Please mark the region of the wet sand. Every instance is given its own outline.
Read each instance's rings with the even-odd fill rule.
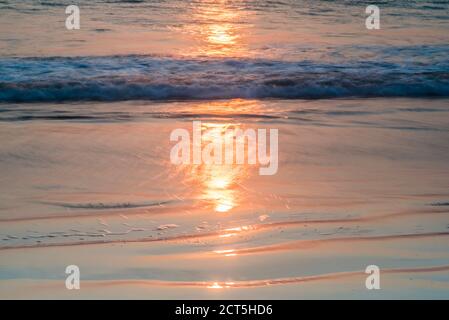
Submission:
[[[0,298],[16,298],[250,298],[254,299],[301,298],[447,298],[449,294],[449,205],[449,119],[446,99],[407,99],[285,100],[234,100],[207,102],[166,102],[72,103],[69,113],[62,105],[6,105],[0,117],[9,117],[0,123],[2,142],[0,149]],[[170,132],[176,128],[191,128],[192,119],[202,121],[204,128],[277,128],[279,132],[279,170],[274,176],[259,176],[257,165],[175,165],[170,162]],[[366,290],[364,268],[373,264],[381,268],[381,290]],[[77,264],[81,272],[81,290],[65,289],[65,266]],[[31,119],[12,121],[25,113]]]

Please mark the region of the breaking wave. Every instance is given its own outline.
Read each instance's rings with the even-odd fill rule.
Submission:
[[[0,58],[0,102],[53,102],[76,101],[171,100],[188,100],[242,98],[255,98],[310,99],[348,97],[449,97],[449,64],[448,60],[424,62],[418,59],[414,62],[392,61],[349,61],[332,64],[306,60],[302,61],[255,60],[247,59],[189,59],[146,56],[110,56],[100,57]]]

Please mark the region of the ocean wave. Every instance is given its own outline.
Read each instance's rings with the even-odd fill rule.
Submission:
[[[12,58],[0,59],[0,102],[50,102],[83,101],[166,100],[189,100],[241,98],[261,99],[266,98],[297,99],[310,99],[348,97],[449,97],[449,64],[448,60],[407,62],[389,61],[348,61],[333,64],[307,60],[303,61],[290,61],[235,59],[188,59],[146,56],[110,56],[108,57],[90,57]]]

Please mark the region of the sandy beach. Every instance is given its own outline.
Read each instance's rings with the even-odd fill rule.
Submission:
[[[449,62],[448,3],[441,1],[399,1],[380,3],[380,29],[367,29],[366,3],[354,1],[251,1],[247,0],[79,1],[81,28],[66,28],[68,1],[7,1],[0,2],[0,299],[449,299]],[[236,136],[226,140],[228,132],[257,132],[276,132],[265,151],[274,152],[264,158],[274,165],[271,174],[261,175],[261,162],[251,163],[248,155],[242,163],[195,163],[195,149],[201,157],[215,141],[221,141],[220,150],[238,141]],[[193,141],[188,163],[171,160],[176,137],[195,137],[195,127],[201,135],[198,149]],[[68,290],[66,267],[75,265],[80,271],[80,290]],[[366,267],[375,265],[380,271],[380,290],[368,289]]]
[[[89,105],[98,119],[89,120],[75,119],[87,108],[85,104],[71,105],[73,120],[12,122],[0,124],[0,131],[6,142],[2,144],[1,241],[2,298],[184,298],[318,298],[447,298],[449,261],[447,246],[449,236],[447,202],[449,120],[446,100],[353,100],[321,101],[247,101],[237,100],[194,103],[177,103],[169,112],[161,103],[127,102],[126,121],[109,105]],[[253,127],[276,126],[280,132],[280,157],[278,174],[271,176],[257,175],[257,165],[189,165],[178,167],[168,161],[171,144],[167,138],[172,128],[183,127],[191,131],[191,123],[184,110],[203,110],[194,116],[205,125]],[[384,269],[380,294],[365,289],[365,268],[373,263]],[[77,264],[81,269],[82,289],[75,293],[65,289],[65,265]],[[42,107],[28,107],[27,114],[39,113]],[[50,108],[54,117],[62,106],[55,105]],[[421,105],[431,106],[431,111],[423,111]],[[231,104],[232,115],[225,113]],[[249,109],[252,117],[245,116]]]

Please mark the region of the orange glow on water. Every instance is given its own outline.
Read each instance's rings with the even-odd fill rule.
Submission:
[[[214,282],[214,283],[208,286],[207,288],[214,289],[221,289],[224,287],[220,285],[216,282]]]
[[[244,166],[231,165],[203,164],[201,171],[202,185],[203,187],[202,198],[213,203],[214,211],[221,213],[226,213],[233,209],[237,205],[236,183],[243,175]],[[226,130],[229,126],[228,124],[224,124],[204,123],[203,126],[205,133],[203,136],[203,143],[209,143],[218,136],[223,135]]]
[[[245,53],[246,49],[243,26],[242,21],[246,21],[244,16],[245,12],[232,7],[225,1],[205,1],[194,7],[192,13],[198,23],[185,26],[183,31],[190,34],[193,34],[197,41],[198,47],[193,50],[196,54],[210,56],[239,56]]]
[[[247,100],[236,99],[227,101],[218,101],[198,103],[194,107],[187,110],[182,110],[183,113],[190,113],[207,114],[208,118],[214,120],[202,121],[200,130],[201,134],[201,153],[208,146],[214,143],[217,139],[221,141],[222,163],[208,163],[202,160],[200,165],[192,163],[183,165],[179,170],[183,172],[183,184],[194,190],[194,197],[200,200],[201,204],[217,213],[227,213],[232,211],[244,203],[249,189],[244,189],[244,184],[253,174],[253,170],[257,170],[257,166],[246,163],[239,164],[231,163],[226,163],[225,159],[228,149],[232,149],[234,153],[233,158],[233,162],[235,162],[235,140],[234,133],[236,129],[246,130],[247,126],[233,120],[228,120],[227,115],[230,119],[236,114],[256,114],[260,112],[262,108],[259,102],[252,100]],[[213,119],[216,114],[217,120]]]

